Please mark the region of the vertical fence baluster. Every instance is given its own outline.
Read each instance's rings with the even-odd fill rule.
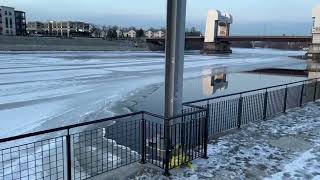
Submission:
[[[266,120],[267,118],[267,113],[268,99],[268,89],[266,89],[264,99],[264,103],[263,116],[263,120]]]
[[[288,86],[286,85],[285,91],[284,100],[283,113],[285,113],[287,108],[287,100],[288,90]]]
[[[164,131],[165,137],[165,163],[164,161],[165,165],[165,171],[164,175],[166,176],[170,176],[169,169],[170,171],[170,157],[171,147],[171,143],[170,126],[170,119],[166,119],[164,120],[165,122],[165,127]]]
[[[210,105],[209,103],[209,99],[207,102],[206,113],[204,125],[204,135],[203,133],[204,139],[203,138],[204,144],[204,151],[203,158],[208,159],[207,150],[208,150],[208,146],[209,132],[209,125],[208,125],[209,123],[208,122],[210,117],[209,112]]]
[[[314,91],[314,95],[313,100],[315,103],[316,99],[317,89],[317,84],[318,80],[316,79]]]
[[[157,160],[158,158],[158,125],[159,124],[155,123],[155,136],[156,140],[155,145],[156,146],[155,149],[155,156]]]
[[[70,169],[72,169],[71,165],[72,167],[71,160],[72,160],[71,157],[71,138],[69,130],[70,132],[69,128],[67,131],[66,142],[66,154],[67,158],[66,156],[67,164],[66,162],[67,166],[67,179],[70,180],[72,179],[72,170]]]
[[[241,126],[242,112],[242,108],[243,98],[241,93],[239,100],[238,109],[238,120],[237,127],[240,128]]]
[[[141,163],[144,164],[146,163],[146,126],[145,128],[146,124],[145,119],[144,115],[145,116],[144,112],[142,112],[141,127],[140,131],[142,131],[141,134]]]
[[[180,133],[179,133],[181,136],[181,149],[182,153],[185,153],[185,116],[182,116],[181,121],[182,119],[181,124],[180,126],[179,124],[180,129]],[[188,161],[186,159],[187,154],[186,154],[182,157],[182,161],[184,162]],[[182,114],[184,114],[184,111],[182,111]]]
[[[300,95],[300,106],[299,104],[300,108],[303,104],[303,96],[304,90],[305,82],[303,82]]]

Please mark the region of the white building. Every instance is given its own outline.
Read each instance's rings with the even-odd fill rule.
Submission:
[[[152,38],[154,33],[152,32],[154,31],[149,30],[145,32],[145,37],[150,38]]]
[[[316,44],[320,44],[320,5],[318,6],[317,7],[313,9],[313,27],[312,31],[313,37],[313,42],[311,43]]]
[[[129,38],[136,38],[136,31],[132,30],[125,32],[123,34],[124,37]]]
[[[316,60],[320,60],[320,5],[313,9],[312,17],[313,19],[312,38],[312,43],[309,48],[307,55],[311,58]]]
[[[153,35],[154,38],[164,38],[165,36],[165,32],[161,30],[154,32]]]
[[[230,15],[232,14],[224,13],[219,12],[221,11],[215,10],[209,10],[206,23],[205,40],[205,42],[210,42],[208,43],[215,42],[218,36],[229,36],[230,32],[230,24],[234,23],[233,22],[233,17]]]
[[[122,31],[118,29],[117,31],[116,29],[117,37],[119,38],[123,37],[123,32]]]
[[[0,6],[0,35],[16,35],[15,17],[15,12],[14,8],[4,6]]]

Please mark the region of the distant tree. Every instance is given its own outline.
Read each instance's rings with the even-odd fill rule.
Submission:
[[[137,32],[137,37],[144,37],[144,31],[141,27]]]
[[[198,30],[194,27],[192,27],[190,32],[192,33],[196,33],[197,31]]]
[[[102,32],[100,33],[104,36],[101,38],[105,38],[108,32],[109,27],[108,29],[108,27],[104,25],[103,27],[102,25]]]
[[[102,31],[103,31],[107,32],[109,28],[108,27],[104,25],[103,27],[102,25]]]
[[[132,30],[136,31],[136,27],[132,27],[134,26],[130,27],[127,29]]]
[[[118,30],[119,28],[119,27],[115,25],[113,26],[112,27],[113,30]]]
[[[92,24],[91,25],[90,32],[91,36],[96,37],[101,37],[101,34],[102,30],[99,26]]]
[[[186,36],[201,36],[201,32],[199,31],[194,27],[193,27],[189,30],[190,29],[186,29]]]
[[[112,39],[117,38],[117,33],[115,29],[111,29],[111,28],[108,30],[107,37],[108,38]]]
[[[156,30],[157,29],[153,28],[148,29],[153,32],[156,31]]]

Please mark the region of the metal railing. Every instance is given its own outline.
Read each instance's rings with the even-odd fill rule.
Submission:
[[[78,180],[87,179],[113,170],[117,168],[138,162],[145,163],[150,163],[166,170],[167,174],[171,169],[193,160],[201,156],[205,152],[202,148],[204,144],[202,130],[207,111],[201,107],[197,108],[192,108],[186,107],[182,115],[168,119],[158,115],[143,111],[120,116],[52,129],[6,138],[0,139],[0,180],[15,179],[73,179]],[[169,132],[165,132],[164,121],[169,121]],[[164,138],[166,133],[170,134],[167,145]],[[177,160],[179,161],[171,161],[176,156],[184,157]],[[185,143],[190,138],[198,138],[189,142]]]
[[[187,105],[191,104],[193,105],[206,107],[208,109],[209,119],[209,137],[212,137],[220,133],[237,128],[252,122],[266,120],[286,111],[291,108],[300,107],[309,102],[315,101],[320,98],[320,84],[317,79],[312,79],[300,81],[263,88],[236,93],[187,102],[184,104]]]
[[[0,180],[23,179],[69,179],[80,180],[90,178],[136,162],[153,164],[165,170],[165,174],[169,175],[169,170],[180,166],[198,158],[207,158],[207,151],[208,139],[219,133],[238,128],[251,122],[266,120],[291,108],[298,107],[320,98],[320,85],[318,78],[248,91],[184,103],[183,114],[169,119],[159,115],[144,111],[73,125],[6,138],[0,139]]]

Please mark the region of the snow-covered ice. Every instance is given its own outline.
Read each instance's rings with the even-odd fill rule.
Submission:
[[[0,137],[23,133],[33,130],[40,130],[108,117],[118,114],[112,108],[116,103],[125,99],[136,89],[163,82],[164,62],[164,53],[140,52],[7,52],[0,54],[0,116],[3,123],[0,127]],[[291,55],[300,55],[304,52],[284,51],[261,49],[235,49],[233,55],[215,56],[205,56],[201,55],[197,52],[190,52],[186,54],[185,71],[184,78],[198,77],[203,76],[203,69],[215,69],[242,68],[242,70],[248,70],[266,67],[285,66],[298,64],[303,65],[303,62],[287,57]]]
[[[311,179],[316,180],[320,179],[320,102],[308,104],[304,109],[295,108],[289,111],[285,114],[264,122],[252,123],[232,133],[214,140],[210,141],[208,152],[209,159],[200,159],[193,161],[193,165],[192,170],[186,167],[170,171],[172,174],[171,179],[215,179],[219,180],[228,179],[273,179],[277,180],[286,179]],[[160,171],[153,169],[144,169],[131,179],[166,179],[166,177],[162,176]]]

